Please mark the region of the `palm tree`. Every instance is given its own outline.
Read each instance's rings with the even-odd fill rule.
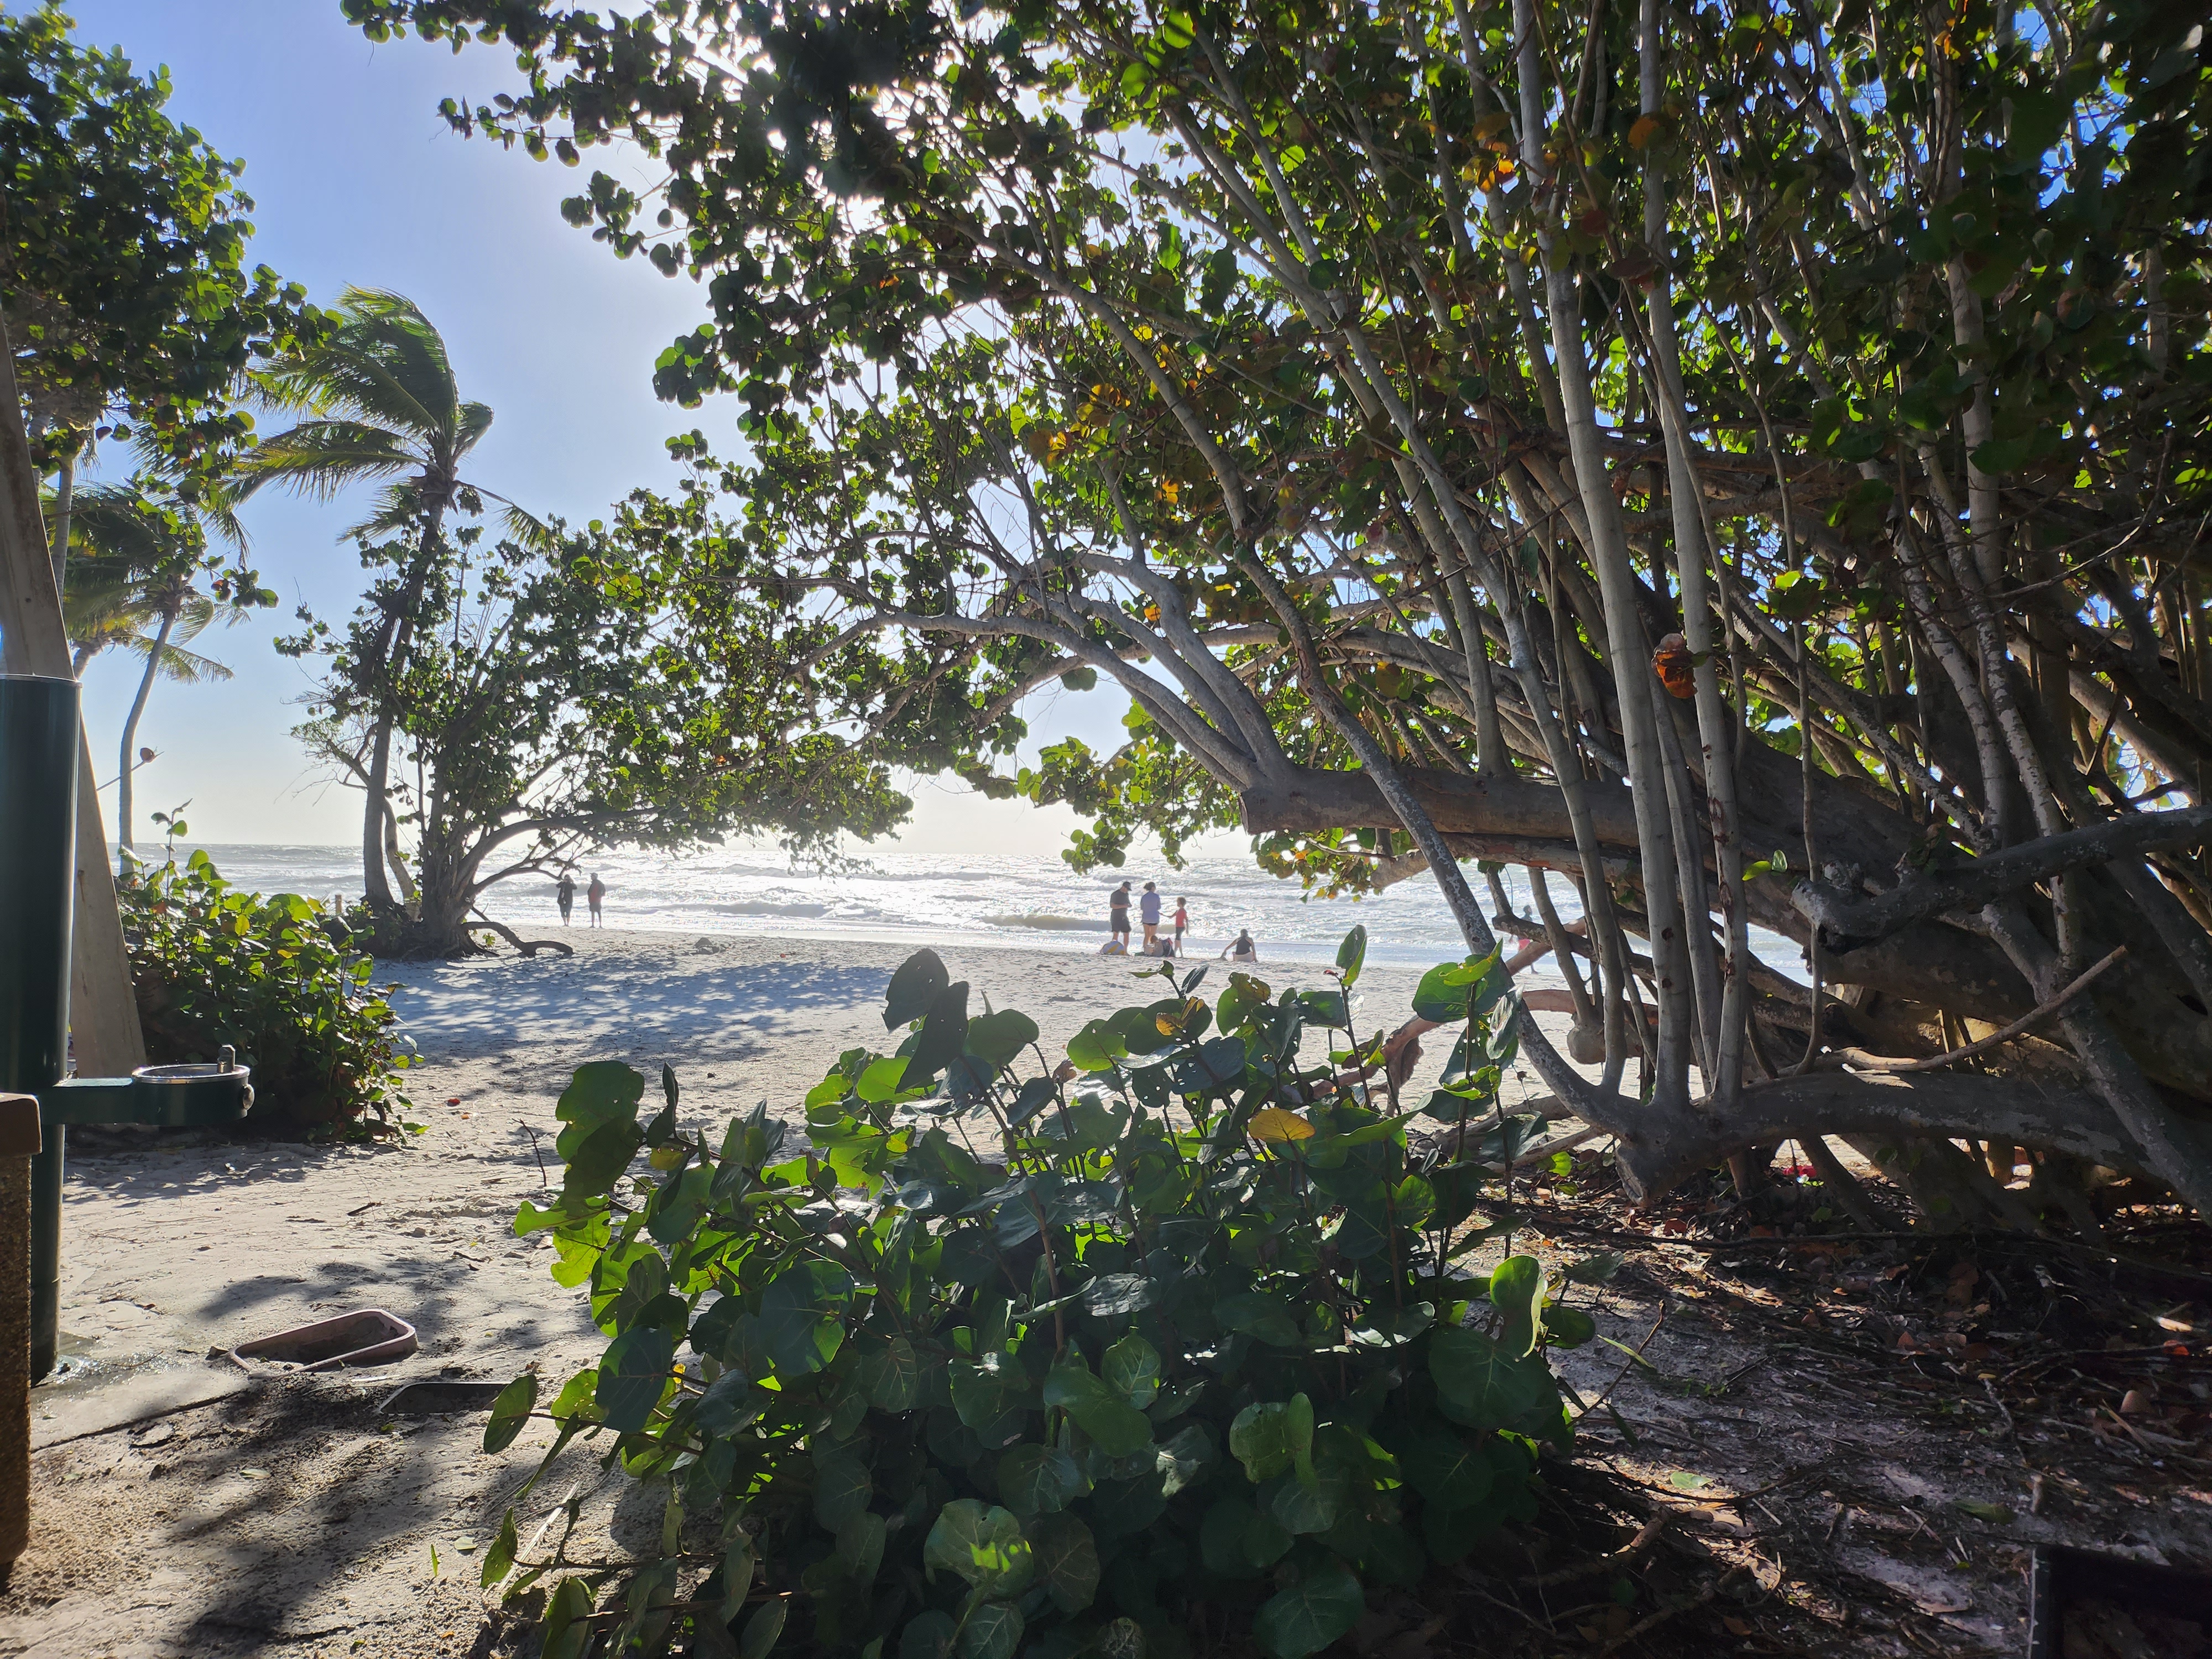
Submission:
[[[228,668],[183,646],[217,621],[234,624],[252,608],[214,596],[198,586],[206,565],[206,535],[200,517],[191,507],[149,496],[133,486],[99,486],[77,492],[71,520],[72,552],[64,611],[77,675],[105,648],[121,648],[143,655],[146,665],[120,738],[118,817],[119,843],[132,846],[133,784],[138,728],[157,677],[189,684],[230,678]]]
[[[341,296],[334,327],[256,379],[264,398],[276,408],[307,416],[292,428],[264,440],[240,459],[231,489],[234,504],[273,482],[325,500],[357,483],[388,479],[370,515],[343,533],[360,538],[415,530],[417,547],[396,602],[386,608],[365,665],[369,681],[386,688],[371,710],[362,844],[365,890],[372,908],[394,907],[384,853],[393,717],[387,689],[398,680],[416,631],[416,614],[448,513],[481,514],[485,497],[502,503],[508,535],[532,543],[545,536],[543,526],[506,498],[463,478],[461,465],[490,426],[493,412],[484,403],[461,400],[443,338],[411,301],[389,292],[349,288]]]

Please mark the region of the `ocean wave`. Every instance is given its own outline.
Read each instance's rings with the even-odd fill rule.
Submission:
[[[680,906],[720,914],[744,915],[784,915],[806,917],[818,917],[828,914],[829,908],[826,904],[810,902],[778,902],[764,901],[738,901]]]
[[[986,915],[981,919],[990,926],[1009,927],[1025,927],[1049,931],[1107,931],[1109,924],[1106,921],[1053,915],[1030,914],[1026,915]]]

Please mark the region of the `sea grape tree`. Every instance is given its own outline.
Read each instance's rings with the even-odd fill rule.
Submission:
[[[1273,857],[1339,882],[1430,867],[1477,951],[1492,930],[1455,854],[1561,870],[1582,886],[1605,1073],[1593,1085],[1533,1035],[1530,1060],[1646,1184],[1775,1137],[1850,1134],[1946,1186],[1952,1214],[2019,1217],[2013,1200],[1948,1143],[1971,1138],[2007,1176],[2014,1142],[2042,1148],[2054,1184],[2079,1159],[2148,1172],[2201,1206],[2212,1199],[2212,884],[2207,876],[2204,473],[2208,88],[2203,33],[2169,8],[2063,4],[2032,9],[1494,4],[797,8],[690,0],[623,18],[515,0],[347,0],[371,33],[504,39],[525,60],[528,93],[450,115],[457,126],[569,161],[607,142],[642,145],[669,169],[657,203],[598,173],[569,210],[602,241],[702,282],[714,315],[655,365],[665,396],[735,395],[749,451],[719,474],[737,501],[705,542],[724,581],[881,644],[873,679],[822,686],[825,703],[894,742],[910,711],[953,699],[980,715],[969,770],[992,763],[1013,698],[1051,674],[1117,679],[1139,710],[1129,749],[1105,758],[1062,750],[1017,785],[1096,811],[1102,836],[1238,819]],[[1805,945],[1811,992],[1761,976],[1746,945],[1753,919]]]

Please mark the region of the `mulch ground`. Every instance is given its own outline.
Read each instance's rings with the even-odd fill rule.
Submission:
[[[2212,1231],[2171,1206],[2112,1206],[2100,1242],[1895,1230],[1863,1236],[1820,1211],[1818,1188],[1788,1176],[1743,1203],[1719,1184],[1686,1189],[1648,1212],[1626,1203],[1599,1159],[1588,1158],[1519,1196],[1527,1230],[1513,1243],[1560,1265],[1613,1254],[1620,1262],[1592,1304],[1605,1339],[1560,1359],[1584,1413],[1576,1461],[1553,1466],[1545,1525],[1464,1564],[1450,1606],[1440,1588],[1372,1613],[1353,1644],[1366,1659],[1419,1659],[1422,1655],[2025,1654],[2029,1562],[2037,1546],[2066,1545],[2212,1571]],[[2159,1623],[2121,1607],[2063,1646],[2069,1659],[2212,1653],[2212,1629]]]

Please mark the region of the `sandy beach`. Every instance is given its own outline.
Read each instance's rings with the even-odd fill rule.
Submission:
[[[499,957],[388,970],[422,1058],[408,1085],[422,1131],[398,1145],[319,1146],[192,1134],[73,1134],[64,1229],[63,1374],[35,1390],[33,1541],[0,1602],[0,1654],[67,1659],[281,1655],[295,1659],[526,1656],[536,1650],[526,1620],[477,1587],[482,1553],[511,1502],[526,1543],[573,1498],[581,1515],[571,1555],[618,1562],[659,1530],[659,1498],[600,1468],[591,1442],[572,1445],[532,1492],[517,1492],[552,1437],[541,1422],[500,1455],[481,1452],[482,1413],[400,1416],[385,1404],[404,1382],[505,1379],[533,1365],[554,1389],[603,1350],[579,1291],[554,1285],[545,1240],[514,1237],[513,1212],[546,1182],[556,1097],[574,1066],[598,1058],[678,1070],[686,1124],[719,1123],[763,1098],[787,1121],[841,1049],[884,1043],[880,996],[907,945],[571,930],[574,958]],[[2108,1516],[2027,1514],[2025,1481],[2057,1448],[1961,1440],[1948,1418],[1899,1418],[1886,1400],[1850,1402],[1789,1357],[1805,1332],[1772,1324],[1773,1291],[1685,1239],[1692,1206],[1649,1234],[1607,1233],[1602,1213],[1570,1220],[1568,1206],[1554,1231],[1518,1234],[1515,1247],[1564,1265],[1618,1237],[1642,1252],[1590,1304],[1602,1336],[1642,1350],[1645,1370],[1602,1343],[1558,1357],[1563,1376],[1607,1410],[1583,1425],[1584,1453],[1670,1506],[1722,1559],[1736,1559],[1817,1626],[1845,1615],[1844,1604],[1941,1611],[1954,1638],[2002,1648],[2020,1630],[2022,1547],[2123,1525],[2185,1549],[2203,1532],[2194,1504]],[[1085,1019],[1152,994],[1126,959],[951,945],[940,954],[981,994],[1033,1016],[1051,1053]],[[419,1353],[371,1371],[252,1379],[224,1353],[250,1338],[363,1307],[383,1307],[418,1327]],[[1830,1539],[1810,1589],[1758,1553],[1765,1518],[1746,1498],[1821,1469],[1798,1506]],[[2002,1544],[1919,1549],[1917,1518],[1967,1503],[2019,1511]],[[1407,1012],[1418,971],[1376,965],[1361,979],[1360,1028],[1395,1025]],[[1888,1515],[1905,1517],[1839,1538],[1826,1516]],[[1320,969],[1261,965],[1274,985],[1324,983]],[[1509,1103],[1535,1093],[1529,1079],[1508,1077]],[[1443,1060],[1435,1044],[1414,1079],[1417,1091]],[[1820,1580],[1856,1586],[1839,1605]]]
[[[315,1146],[190,1134],[76,1132],[64,1207],[61,1374],[35,1391],[36,1494],[33,1543],[0,1607],[0,1653],[47,1656],[257,1653],[417,1655],[501,1650],[476,1584],[477,1552],[546,1441],[536,1426],[499,1458],[479,1450],[482,1417],[392,1419],[379,1405],[403,1382],[443,1377],[504,1379],[532,1364],[558,1384],[604,1346],[577,1291],[551,1283],[545,1239],[516,1240],[509,1222],[547,1179],[557,1096],[575,1066],[599,1058],[678,1071],[686,1123],[718,1124],[763,1098],[787,1121],[841,1050],[885,1044],[881,994],[908,945],[577,929],[563,935],[577,955],[392,966],[383,973],[421,1054],[406,1083],[422,1131],[396,1146]],[[951,945],[940,951],[955,978],[1037,1020],[1050,1054],[1087,1019],[1159,994],[1127,958]],[[223,1353],[251,1338],[365,1306],[385,1308],[418,1328],[420,1353],[386,1369],[253,1384]],[[621,1481],[579,1446],[532,1496],[533,1515],[579,1489],[589,1532],[621,1531]],[[1419,972],[1378,964],[1361,978],[1355,1016],[1363,1030],[1403,1020]],[[1318,966],[1261,963],[1273,985],[1327,983]],[[1531,1093],[1531,1082],[1509,1077],[1509,1101]],[[1442,1064],[1432,1043],[1416,1085]]]

